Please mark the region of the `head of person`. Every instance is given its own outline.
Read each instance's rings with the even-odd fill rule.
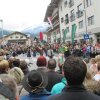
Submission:
[[[95,57],[95,61],[98,62],[100,61],[100,55],[98,55]]]
[[[47,68],[51,70],[55,70],[56,66],[56,60],[55,59],[51,59],[48,61],[48,65]]]
[[[97,70],[100,71],[100,60],[97,64]]]
[[[3,73],[7,73],[7,72],[9,68],[9,64],[7,60],[2,60],[0,63],[0,73],[3,74]]]
[[[13,68],[13,61],[16,59],[14,57],[10,57],[8,61],[9,63],[9,67],[12,68]]]
[[[12,76],[17,84],[20,84],[22,81],[24,77],[24,75],[23,71],[19,68],[17,67],[15,67],[11,69],[8,71],[8,74]]]
[[[91,64],[95,64],[96,62],[95,58],[91,58]]]
[[[27,65],[26,61],[21,61],[20,63],[20,67],[24,74],[27,74],[29,72],[28,67],[28,63]]]
[[[38,67],[46,67],[47,63],[47,61],[45,57],[44,56],[40,56],[39,58],[38,56],[37,62],[38,63],[36,63]]]
[[[19,59],[15,59],[13,62],[13,66],[15,67],[19,67],[20,65],[20,60]]]
[[[74,85],[74,86],[78,85],[82,85],[83,82],[87,72],[87,67],[84,61],[79,57],[70,56],[65,60],[63,68],[65,79],[66,77],[69,86]]]
[[[1,88],[0,91],[1,94],[4,94],[4,96],[7,96],[5,97],[9,99],[0,99],[1,100],[16,100],[16,99],[18,95],[17,91],[18,93],[17,88],[17,87],[16,83],[12,77],[10,75],[6,74],[1,74],[0,77],[0,83],[1,81],[0,85],[1,84],[1,83],[5,85],[1,87],[1,85],[0,88]],[[5,89],[5,87],[6,87],[6,88]],[[3,93],[1,93],[1,92],[2,92]],[[0,95],[0,97],[1,97],[1,96]]]
[[[37,70],[33,70],[29,72],[24,78],[22,83],[25,90],[29,92],[30,93],[37,93],[42,92],[45,88],[48,82],[48,77],[47,79],[46,73],[42,72],[44,71]]]

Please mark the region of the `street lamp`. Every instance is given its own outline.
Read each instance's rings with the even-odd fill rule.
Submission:
[[[2,32],[3,44],[4,42],[3,31],[3,20],[1,18],[0,20],[2,28]]]

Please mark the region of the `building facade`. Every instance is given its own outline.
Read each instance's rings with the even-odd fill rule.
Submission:
[[[48,43],[60,43],[61,39],[60,41],[61,37],[60,39],[61,35],[60,37],[60,28],[59,17],[59,13],[58,6],[53,3],[49,5],[47,9],[47,13],[46,13],[44,21],[48,22],[48,21],[50,17],[51,24],[50,22],[48,23],[52,26],[50,27],[49,28],[46,34],[47,34],[47,39]]]
[[[21,44],[30,45],[31,44],[31,40],[30,39],[27,35],[20,32],[15,32],[10,34],[6,36],[5,36],[2,38],[0,38],[0,43],[4,45],[7,44],[12,43],[16,43]]]
[[[65,41],[67,42],[71,42],[72,40],[72,26],[75,25],[76,25],[75,38],[74,40],[77,42],[89,41],[90,42],[96,44],[94,43],[100,42],[100,21],[99,23],[100,17],[99,10],[100,0],[59,0],[57,3],[57,0],[50,0],[52,1],[51,4],[54,1],[56,5],[58,5],[59,18],[60,26],[60,33],[61,39],[62,41],[65,36],[64,35],[65,29],[66,31],[66,37]],[[86,37],[87,35],[87,39]]]

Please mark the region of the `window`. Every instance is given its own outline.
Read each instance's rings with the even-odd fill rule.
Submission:
[[[88,18],[88,26],[93,25],[94,25],[94,16],[92,16]]]
[[[69,22],[68,14],[66,14],[65,17],[65,23],[68,24]]]
[[[75,15],[74,10],[75,9],[71,10],[71,14],[70,18],[71,22],[75,20]]]
[[[77,18],[79,18],[83,16],[83,9],[82,2],[81,4],[77,6],[77,10],[79,10],[75,13],[77,14]]]
[[[69,31],[69,27],[66,27],[67,31],[68,34]]]
[[[79,29],[82,29],[83,27],[83,20],[79,22]]]
[[[70,0],[69,3],[69,7],[71,8],[74,4],[74,0]]]
[[[23,36],[20,36],[20,38],[23,38]]]
[[[67,0],[64,2],[64,7],[67,7]]]
[[[9,37],[12,38],[12,37],[13,36]]]
[[[64,20],[64,19],[62,16],[61,21],[62,24]]]
[[[14,37],[17,38],[18,38],[18,36]]]
[[[92,5],[92,0],[86,0],[86,6],[88,7]]]

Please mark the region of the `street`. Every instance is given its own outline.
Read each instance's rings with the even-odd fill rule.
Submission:
[[[37,69],[37,64],[36,66],[37,59],[39,56],[39,54],[36,55],[38,56],[29,58],[25,55],[22,54],[16,57],[17,58],[21,60],[26,60],[27,61],[29,66],[28,66],[30,71],[34,69]],[[58,55],[56,53],[53,58],[56,60],[57,64],[57,66],[55,70],[58,70]],[[46,58],[48,62],[49,58],[44,55]]]

